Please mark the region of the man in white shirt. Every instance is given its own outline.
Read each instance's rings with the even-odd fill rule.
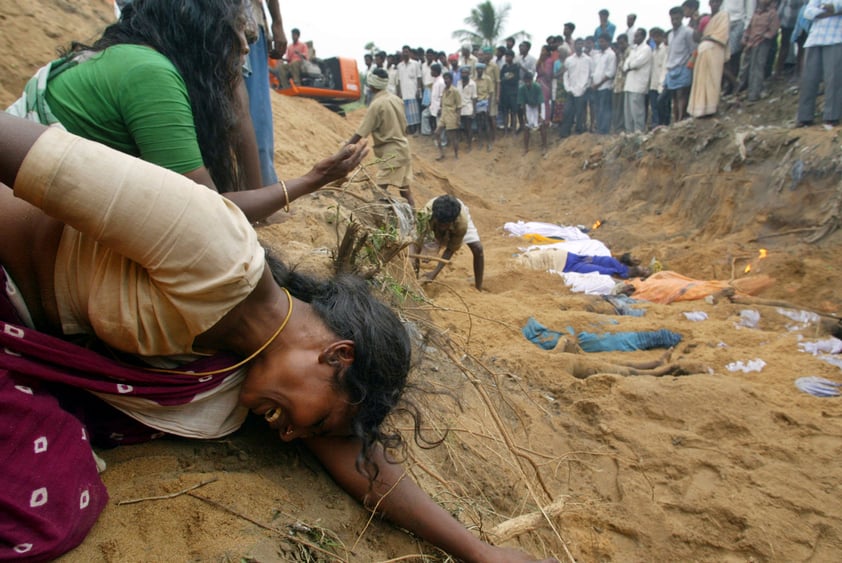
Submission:
[[[526,74],[529,73],[536,77],[537,62],[537,58],[529,54],[531,47],[531,42],[524,40],[518,46],[519,54],[514,57],[514,62],[520,66],[520,71],[519,81],[522,82]],[[523,129],[525,121],[524,113],[521,107],[518,110],[518,133]]]
[[[669,109],[664,108],[660,102],[666,70],[667,46],[665,42],[666,35],[663,29],[656,27],[650,30],[650,44],[654,44],[652,63],[652,69],[649,90],[650,125],[652,129],[660,125],[669,125]]]
[[[410,58],[411,48],[406,45],[402,47],[401,60],[397,65],[397,75],[396,80],[397,94],[403,100],[408,132],[417,135],[421,119],[420,108],[420,100],[423,90],[421,66]]]
[[[388,80],[387,91],[400,97],[397,86],[398,79],[397,64],[400,58],[399,56],[397,57],[393,54],[386,54],[386,64],[385,69],[388,75]]]
[[[429,128],[429,122],[430,112],[429,108],[431,101],[432,86],[434,81],[431,71],[431,67],[435,62],[436,52],[432,49],[428,48],[425,53],[425,59],[421,66],[421,70],[423,90],[421,101],[421,120],[420,131],[422,135],[429,135],[433,132]]]
[[[607,33],[598,38],[599,50],[592,53],[592,59],[594,63],[591,88],[595,96],[596,116],[596,133],[601,134],[609,134],[611,127],[611,114],[613,83],[617,65],[616,54],[610,47],[610,39]]]
[[[562,123],[561,136],[566,137],[570,135],[573,123],[575,119],[575,130],[578,135],[586,130],[586,99],[585,95],[591,83],[593,63],[591,57],[584,54],[584,40],[578,37],[574,44],[575,53],[565,60],[565,69],[563,77],[563,82],[567,96],[566,106],[567,110]]]
[[[437,117],[441,108],[441,99],[446,85],[442,76],[443,69],[439,63],[433,63],[431,66],[431,73],[433,80],[433,84],[431,90],[431,97],[429,109],[430,116],[429,119],[431,130],[434,132],[437,128]]]
[[[643,132],[646,127],[646,98],[648,93],[651,78],[652,58],[652,51],[646,42],[647,32],[642,28],[635,30],[633,44],[630,53],[624,64],[624,69],[626,73],[624,89],[624,106],[625,128],[627,132]]]
[[[471,77],[471,68],[464,66],[460,68],[461,74],[459,84],[455,86],[461,96],[462,104],[460,114],[462,134],[467,141],[467,147],[466,152],[470,152],[472,148],[472,136],[473,118],[476,112],[477,94],[476,84]]]
[[[529,54],[531,47],[531,43],[528,41],[523,41],[518,45],[519,53],[514,59],[514,62],[520,65],[521,70],[520,73],[520,80],[522,80],[527,72],[535,76],[537,65],[537,58]]]
[[[372,92],[367,83],[367,75],[376,68],[372,54],[366,53],[364,57],[365,68],[361,71],[360,76],[363,87],[364,101],[367,108],[370,105],[372,97]]]
[[[801,80],[798,111],[796,119],[798,127],[811,125],[815,117],[815,108],[820,82],[824,82],[823,120],[826,126],[838,127],[842,118],[842,0],[810,0],[804,9],[804,17],[812,23],[805,45],[805,60]]]
[[[637,15],[633,13],[627,14],[627,28],[624,32],[631,40],[639,27],[640,26],[636,26]]]

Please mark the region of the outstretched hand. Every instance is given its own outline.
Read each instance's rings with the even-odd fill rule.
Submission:
[[[367,141],[363,140],[353,144],[349,144],[345,145],[335,154],[315,164],[311,172],[320,178],[320,185],[325,185],[337,180],[345,178],[349,173],[357,167],[368,153]]]

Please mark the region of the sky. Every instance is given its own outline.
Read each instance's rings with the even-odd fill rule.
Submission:
[[[452,32],[466,27],[464,20],[481,0],[424,0],[413,3],[394,3],[377,0],[335,1],[307,1],[291,2],[280,0],[283,22],[288,39],[292,28],[300,28],[302,41],[312,40],[319,58],[338,56],[357,58],[361,67],[365,44],[372,42],[387,52],[398,50],[405,44],[415,47],[433,48],[451,53],[459,50],[459,41],[451,37]],[[669,25],[668,8],[680,4],[682,0],[597,0],[593,2],[577,0],[511,0],[509,16],[504,27],[504,37],[520,30],[532,34],[533,54],[537,56],[539,48],[548,35],[561,35],[563,24],[570,21],[576,24],[575,37],[591,35],[599,23],[597,12],[602,8],[609,9],[611,22],[617,25],[618,33],[626,31],[626,15],[633,11],[639,16],[635,26],[649,28],[657,26],[667,29]],[[507,3],[500,0],[491,0],[495,6],[499,7]],[[703,8],[707,8],[706,0],[701,1]]]

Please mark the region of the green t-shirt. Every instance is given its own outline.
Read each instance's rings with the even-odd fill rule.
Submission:
[[[190,101],[184,81],[170,60],[150,47],[135,45],[115,45],[95,54],[89,59],[59,74],[47,83],[46,99],[56,117],[69,132],[99,142],[117,150],[180,173],[190,172],[202,166],[203,162],[196,134]]]
[[[544,101],[542,89],[534,80],[528,87],[525,83],[519,86],[518,95],[518,105],[536,106],[542,104]]]

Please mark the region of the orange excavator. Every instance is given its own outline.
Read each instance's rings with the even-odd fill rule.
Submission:
[[[290,86],[286,88],[280,88],[280,84],[274,72],[270,72],[270,84],[277,93],[289,96],[301,96],[314,99],[340,115],[344,115],[341,105],[356,101],[361,97],[362,89],[356,59],[333,57],[311,61],[305,61],[301,71],[301,84],[296,84],[290,79]],[[282,62],[270,59],[269,64],[271,70]]]

